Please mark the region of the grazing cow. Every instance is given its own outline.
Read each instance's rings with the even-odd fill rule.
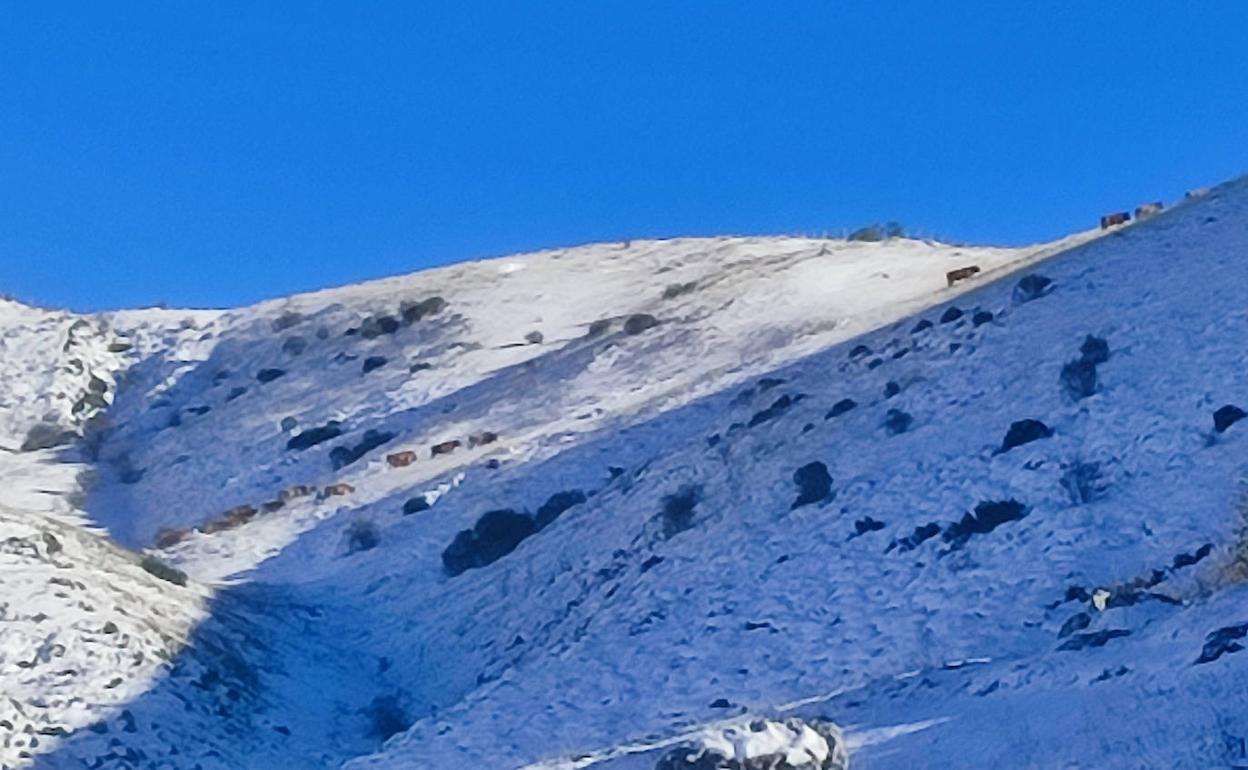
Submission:
[[[162,527],[155,533],[154,543],[155,547],[163,549],[177,544],[183,541],[189,537],[191,530],[184,528],[171,529]]]
[[[417,456],[416,452],[410,450],[406,450],[387,455],[386,460],[390,467],[395,468],[406,467],[417,461]]]
[[[1103,215],[1100,220],[1100,226],[1102,230],[1115,226],[1127,223],[1130,219],[1130,212],[1122,211]]]
[[[431,457],[436,457],[440,455],[449,454],[462,445],[458,439],[446,441],[435,445],[431,448]]]
[[[947,272],[946,277],[948,286],[951,287],[959,281],[967,279],[981,271],[980,267],[975,265],[960,268]]]
[[[325,487],[320,496],[322,500],[333,496],[341,496],[350,494],[356,491],[352,485],[344,482],[340,482]]]
[[[278,499],[284,502],[294,499],[311,495],[315,492],[315,488],[307,485],[294,485],[279,492]]]
[[[1188,200],[1193,200],[1205,197],[1210,192],[1210,188],[1206,187],[1199,187],[1187,191],[1184,197]]]
[[[1160,213],[1163,209],[1164,205],[1161,201],[1156,201],[1142,204],[1135,209],[1135,219],[1140,220],[1145,219]]]
[[[468,444],[469,448],[491,444],[498,439],[498,435],[490,431],[484,431],[471,434],[468,438]]]

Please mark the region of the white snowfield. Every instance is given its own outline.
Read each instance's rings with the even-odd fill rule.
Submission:
[[[958,247],[902,239],[870,244],[803,238],[709,238],[603,244],[465,264],[228,311],[130,311],[83,317],[0,304],[0,648],[0,768],[651,769],[675,744],[719,741],[753,720],[824,719],[843,726],[852,768],[1248,767],[1248,591],[1238,566],[1247,425],[1223,406],[1248,408],[1248,184],[1241,180],[1140,224],[1027,249]],[[754,747],[817,754],[818,740],[769,734]],[[945,272],[972,264],[983,272],[949,289]]]

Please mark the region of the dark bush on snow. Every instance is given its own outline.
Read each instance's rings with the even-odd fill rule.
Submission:
[[[972,324],[976,327],[992,322],[994,319],[994,315],[992,312],[983,310],[976,310],[972,316]]]
[[[544,528],[554,521],[567,510],[586,501],[586,496],[581,490],[569,490],[555,493],[544,503],[537,510],[535,514],[535,523],[539,529]]]
[[[1199,664],[1209,663],[1225,655],[1241,651],[1245,648],[1238,640],[1248,637],[1248,623],[1238,625],[1223,627],[1208,634],[1200,656],[1194,663]]]
[[[942,324],[947,324],[958,320],[963,317],[964,313],[961,309],[955,306],[951,306],[944,311],[940,317],[939,322]]]
[[[71,443],[78,437],[75,433],[56,424],[47,422],[34,425],[28,432],[20,448],[24,452],[47,449]]]
[[[850,359],[852,359],[871,354],[871,349],[867,346],[863,344],[859,344],[850,350],[848,355]]]
[[[834,404],[830,411],[825,414],[825,419],[829,419],[837,417],[848,412],[857,406],[857,402],[850,398],[844,398]]]
[[[600,336],[608,331],[611,325],[611,321],[607,319],[602,319],[591,322],[587,329],[586,336],[590,338]]]
[[[896,381],[889,381],[885,386],[883,393],[885,399],[891,398],[897,395],[901,392],[901,387]]]
[[[370,732],[372,736],[384,741],[410,728],[413,721],[402,706],[399,696],[391,695],[375,697],[365,712],[370,724]]]
[[[544,340],[544,335],[539,331],[534,331],[527,333],[524,337],[525,342],[529,344],[541,344]]]
[[[664,538],[670,538],[692,527],[694,509],[701,499],[701,488],[690,485],[685,485],[676,492],[663,497],[663,508],[659,516],[662,524]]]
[[[912,416],[905,412],[897,409],[889,409],[884,422],[884,429],[891,435],[897,435],[905,432],[911,427],[913,420]]]
[[[968,513],[959,521],[947,528],[943,538],[958,548],[976,534],[987,534],[1003,524],[1023,518],[1028,514],[1026,507],[1014,499],[1003,501],[980,502],[972,513]]]
[[[1098,365],[1107,362],[1109,358],[1109,348],[1106,340],[1102,338],[1091,335],[1087,335],[1080,348],[1080,359],[1094,365]]]
[[[662,296],[663,299],[672,299],[693,292],[697,287],[696,281],[681,283],[675,283],[667,286],[664,290]]]
[[[287,371],[277,368],[266,368],[259,371],[256,376],[257,381],[263,384],[271,382],[285,375]]]
[[[659,325],[658,319],[649,314],[635,314],[630,316],[625,320],[624,327],[624,332],[629,335],[637,335],[646,331]]]
[[[916,334],[932,328],[934,325],[929,319],[921,319],[911,330],[911,334]]]
[[[1032,419],[1025,419],[1012,422],[1002,443],[1001,452],[1006,452],[1013,448],[1044,438],[1050,437],[1053,431],[1041,421]]]
[[[140,566],[150,574],[158,578],[179,586],[186,586],[188,578],[186,573],[169,565],[152,555],[143,556]]]
[[[802,398],[801,396],[792,397],[786,394],[781,396],[770,406],[758,412],[752,416],[748,424],[751,428],[777,417],[785,412],[794,404]]]
[[[303,450],[340,436],[343,432],[340,422],[331,420],[326,425],[306,430],[290,438],[287,443],[287,448],[291,450]]]
[[[447,302],[440,296],[432,296],[418,302],[404,301],[400,303],[400,314],[406,323],[410,324],[441,312],[447,306]]]
[[[371,430],[366,430],[358,444],[353,447],[347,446],[339,446],[331,450],[329,457],[334,470],[338,470],[357,461],[367,453],[393,439],[396,434],[392,432]]]
[[[287,416],[282,419],[279,425],[281,431],[286,432],[292,431],[299,424],[296,418],[292,416]]]
[[[1074,504],[1085,504],[1097,498],[1104,490],[1099,463],[1076,461],[1063,467],[1063,474],[1060,481],[1061,485],[1067,492]]]
[[[352,522],[346,532],[348,554],[370,550],[380,544],[380,534],[375,525],[370,521],[361,519]]]
[[[1051,279],[1039,274],[1030,274],[1020,279],[1013,291],[1013,299],[1015,303],[1022,304],[1045,296],[1052,290],[1053,284]]]
[[[940,534],[941,529],[939,525],[935,523],[930,523],[916,527],[911,535],[898,539],[892,541],[885,551],[886,553],[896,548],[902,551],[907,551],[912,550],[925,541]]]
[[[367,374],[375,370],[384,366],[388,363],[388,359],[383,356],[369,356],[364,360],[362,367],[362,373]]]
[[[1244,410],[1235,405],[1227,404],[1215,411],[1213,415],[1215,433],[1224,433],[1228,428],[1248,415]]]
[[[531,516],[506,509],[488,511],[476,523],[472,529],[461,531],[444,551],[442,557],[444,568],[449,576],[456,576],[468,570],[489,565],[511,552],[525,539],[537,532],[537,527]]]
[[[852,231],[848,237],[848,241],[863,242],[877,242],[892,238],[899,238],[905,236],[904,228],[899,222],[891,221],[882,224],[878,223],[870,224]]]
[[[799,494],[790,509],[794,509],[808,504],[820,502],[827,499],[831,496],[833,479],[830,475],[825,464],[818,461],[814,461],[798,468],[793,475],[793,481],[798,486]]]
[[[1078,401],[1097,393],[1097,373],[1095,364],[1081,358],[1075,361],[1069,362],[1063,366],[1060,376],[1060,381],[1064,394],[1073,401]]]
[[[297,356],[304,352],[307,346],[307,342],[303,337],[297,336],[293,336],[286,339],[281,346],[282,351],[288,355]]]
[[[855,521],[855,536],[866,534],[866,533],[883,529],[886,525],[882,522],[876,520],[869,516],[867,516],[862,519]]]

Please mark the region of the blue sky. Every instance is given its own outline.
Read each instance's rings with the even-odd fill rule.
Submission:
[[[0,290],[30,301],[87,309],[149,304],[224,306],[473,258],[600,240],[689,234],[837,232],[873,220],[896,219],[922,234],[964,241],[1021,244],[1093,225],[1099,214],[1230,178],[1248,169],[1248,3],[756,2],[543,2],[249,3],[6,4],[0,11]]]

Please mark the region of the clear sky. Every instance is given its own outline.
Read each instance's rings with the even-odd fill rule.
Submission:
[[[6,3],[0,10],[0,290],[26,300],[88,310],[155,303],[218,307],[462,260],[591,241],[692,234],[837,232],[869,221],[895,218],[922,235],[972,242],[1023,243],[1093,226],[1101,213],[1225,180],[1248,170],[1248,2],[667,2],[595,0],[469,3],[403,2]]]

